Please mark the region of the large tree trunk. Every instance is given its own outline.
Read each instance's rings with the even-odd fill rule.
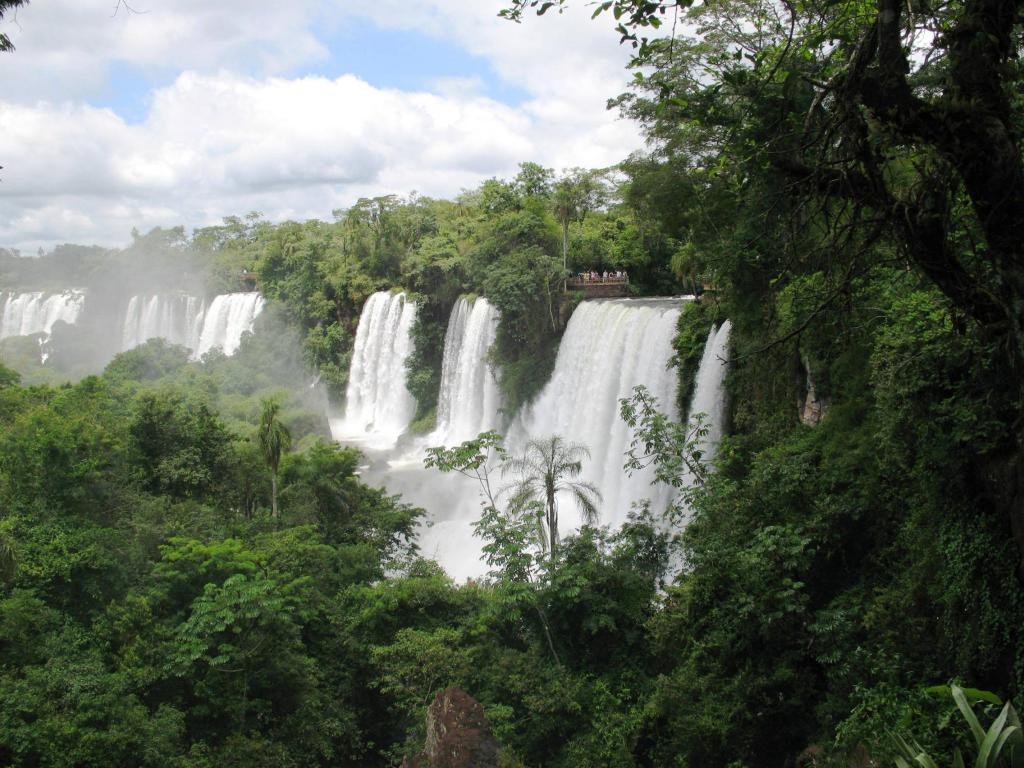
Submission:
[[[279,517],[277,480],[276,473],[272,473],[272,517],[276,519]]]

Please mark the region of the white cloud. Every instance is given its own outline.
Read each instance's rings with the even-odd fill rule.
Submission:
[[[273,219],[322,217],[364,195],[411,192],[447,197],[490,176],[510,176],[520,161],[533,160],[552,167],[603,166],[620,160],[640,144],[636,128],[604,110],[604,101],[622,89],[625,58],[608,26],[590,22],[586,9],[516,25],[495,18],[500,1],[424,0],[420,3],[334,1],[333,7],[302,0],[281,6],[237,0],[138,0],[131,5],[149,13],[111,17],[115,0],[54,0],[25,6],[12,33],[19,50],[0,62],[13,77],[0,105],[0,231],[0,244],[29,250],[66,241],[124,243],[132,227],[183,224],[199,227],[255,208]],[[378,88],[350,74],[333,79],[295,76],[294,68],[328,55],[316,35],[325,24],[359,26],[368,20],[384,28],[407,28],[432,34],[490,62],[505,80],[530,95],[516,107],[488,98],[479,71],[436,82],[429,93]],[[170,84],[149,94],[146,118],[132,125],[111,110],[86,105],[120,62],[171,74]]]

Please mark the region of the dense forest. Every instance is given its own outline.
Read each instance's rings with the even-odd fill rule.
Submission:
[[[0,251],[0,287],[32,291],[168,283],[210,294],[237,289],[240,274],[251,274],[269,303],[232,357],[215,351],[194,360],[186,349],[155,339],[96,367],[76,326],[57,324],[50,359],[40,361],[37,338],[0,340],[0,765],[24,766],[390,766],[423,748],[425,710],[439,690],[458,685],[480,702],[502,748],[502,766],[736,766],[942,764],[958,749],[979,765],[1018,765],[1024,753],[1019,721],[1001,705],[1024,690],[1024,537],[1022,431],[1024,155],[1021,4],[1003,0],[969,0],[950,4],[727,1],[687,4],[619,0],[598,4],[635,48],[633,88],[611,102],[645,127],[651,147],[610,169],[554,171],[526,161],[513,179],[492,179],[452,200],[391,196],[362,200],[325,221],[271,223],[256,212],[195,231],[154,229],[119,251],[67,244],[35,258]],[[621,408],[638,439],[622,470],[648,463],[679,493],[667,519],[640,505],[620,528],[593,524],[560,532],[538,505],[517,506],[488,494],[488,481],[505,459],[497,433],[430,455],[432,468],[480,477],[485,492],[478,527],[489,575],[458,585],[416,547],[424,511],[360,479],[361,454],[329,440],[327,408],[342,407],[360,309],[375,290],[404,290],[419,304],[407,379],[418,406],[410,431],[427,434],[435,423],[446,322],[458,296],[485,295],[501,314],[492,356],[509,417],[543,388],[580,293],[564,289],[567,276],[586,270],[628,270],[633,296],[703,294],[681,312],[672,359],[684,413],[710,327],[730,319],[729,429],[710,467],[703,467],[694,432],[640,392]],[[521,0],[503,13],[527,25],[563,4]]]

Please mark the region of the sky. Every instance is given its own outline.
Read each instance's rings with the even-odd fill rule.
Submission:
[[[626,89],[629,48],[620,47],[610,19],[591,20],[585,0],[577,0],[562,16],[552,13],[517,25],[496,17],[503,0],[217,0],[33,0],[0,23],[17,50],[0,56],[0,244],[29,254],[62,242],[116,246],[127,244],[133,227],[145,232],[155,226],[204,226],[255,210],[272,220],[323,218],[365,196],[388,194],[452,197],[490,177],[514,177],[520,162],[533,161],[554,168],[609,166],[643,145],[637,126],[606,109],[606,101]]]

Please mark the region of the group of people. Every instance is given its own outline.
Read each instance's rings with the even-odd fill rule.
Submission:
[[[584,283],[598,283],[614,281],[615,282],[628,281],[628,273],[624,270],[618,270],[610,272],[606,270],[602,272],[592,270],[577,273],[577,281]]]

